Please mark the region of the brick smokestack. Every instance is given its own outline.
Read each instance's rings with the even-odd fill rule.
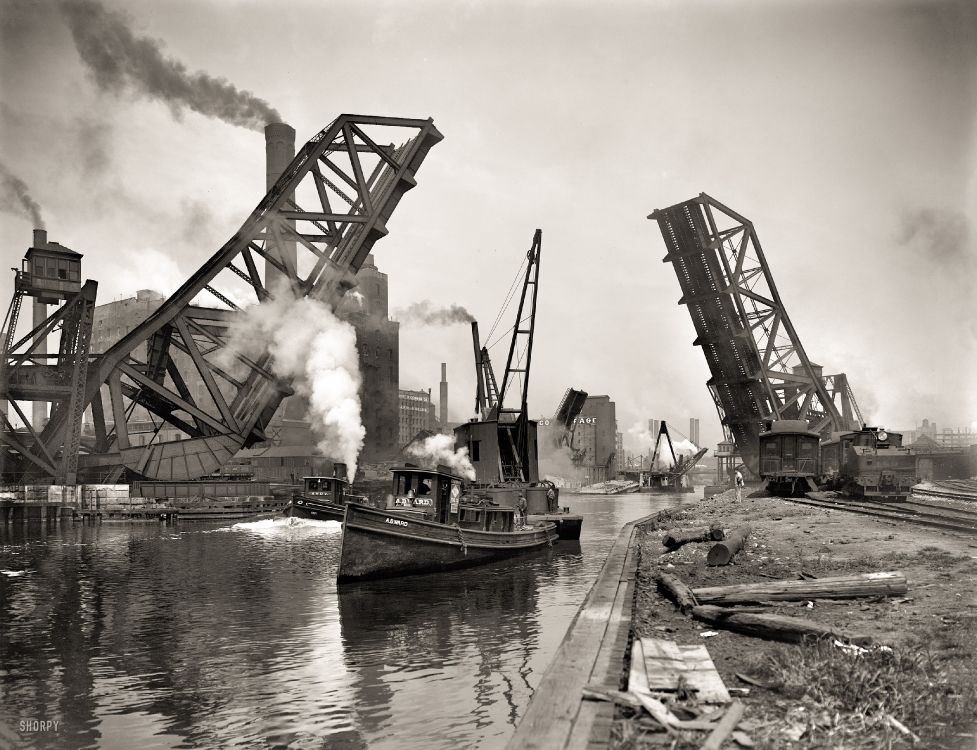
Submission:
[[[295,129],[284,123],[270,123],[265,128],[266,156],[266,190],[271,190],[291,162],[295,155]],[[278,417],[288,420],[300,421],[306,419],[307,405],[301,398],[293,396],[285,399],[277,413]],[[296,269],[296,243],[292,241],[284,241],[281,247],[271,246],[276,258],[285,265]],[[272,291],[286,278],[272,263],[265,262],[265,285]],[[289,444],[293,442],[291,435],[282,439],[283,443]],[[289,197],[294,199],[294,193]]]
[[[448,385],[446,375],[446,363],[441,363],[440,401],[440,410],[439,415],[443,431],[448,429]]]
[[[265,126],[266,156],[266,190],[270,190],[291,162],[295,155],[295,130],[290,126],[284,123],[273,123]],[[296,257],[296,246],[294,241],[285,241],[283,247],[277,249],[276,254],[279,260],[283,260],[283,256],[287,257],[291,267],[295,269]],[[271,263],[266,263],[266,285],[273,288],[276,280],[282,278],[280,273]],[[289,197],[294,199],[294,194]]]

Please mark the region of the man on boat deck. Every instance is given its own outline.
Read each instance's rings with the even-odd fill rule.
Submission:
[[[516,505],[515,522],[516,528],[522,528],[525,524],[527,506],[527,502],[524,496],[520,495]]]

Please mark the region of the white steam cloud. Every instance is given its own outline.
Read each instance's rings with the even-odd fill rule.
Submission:
[[[429,300],[422,300],[404,308],[397,308],[391,313],[391,317],[406,326],[415,325],[415,326],[434,325],[446,326],[463,323],[472,323],[475,319],[462,305],[437,306]]]
[[[99,89],[117,94],[125,90],[167,103],[175,119],[186,109],[242,127],[260,131],[266,124],[282,121],[280,114],[265,101],[246,91],[240,90],[226,80],[201,72],[189,72],[183,62],[164,56],[161,41],[145,36],[137,36],[124,15],[106,8],[96,0],[61,0],[59,6],[82,60],[89,68]]]
[[[296,299],[284,290],[276,298],[245,308],[232,324],[230,339],[225,351],[225,359],[236,353],[255,359],[268,352],[272,358],[270,367],[277,376],[290,381],[296,393],[308,399],[310,424],[318,439],[318,449],[325,456],[341,459],[347,466],[350,481],[355,477],[358,456],[363,446],[365,429],[362,423],[359,390],[361,382],[354,330],[351,325],[337,318],[326,303],[307,297]]]
[[[422,441],[410,444],[406,449],[406,453],[419,459],[432,468],[439,464],[446,465],[465,478],[474,481],[476,477],[476,472],[468,456],[468,447],[461,447],[456,450],[454,436],[439,434],[428,436]]]
[[[654,453],[656,443],[660,434],[652,434],[647,428],[646,423],[637,422],[628,429],[628,433],[641,446],[643,451],[646,450],[649,457]],[[667,439],[662,435],[658,451],[658,456],[652,468],[657,469],[671,468],[673,462]],[[678,439],[672,437],[672,446],[677,457],[694,455],[699,449],[695,444],[684,438]]]
[[[579,482],[581,471],[574,463],[571,449],[568,445],[554,446],[549,440],[541,441],[538,446],[539,450],[538,462],[540,475],[547,477],[557,477],[564,481]]]

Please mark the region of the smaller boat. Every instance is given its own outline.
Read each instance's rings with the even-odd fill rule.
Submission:
[[[365,496],[352,494],[350,484],[346,476],[346,465],[342,463],[335,463],[333,476],[318,476],[304,477],[302,491],[293,495],[286,512],[289,517],[304,518],[318,520],[330,520],[342,522],[346,504],[352,502],[367,504],[368,500]]]
[[[337,576],[337,583],[442,571],[475,565],[550,546],[558,537],[556,523],[544,522],[530,526],[515,505],[505,501],[516,493],[495,493],[490,489],[462,493],[463,479],[444,466],[431,469],[408,465],[393,469],[393,490],[387,497],[385,510],[353,502],[346,503],[340,561]]]

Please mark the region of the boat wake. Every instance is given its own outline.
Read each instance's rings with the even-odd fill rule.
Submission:
[[[292,528],[307,529],[323,533],[334,533],[342,530],[341,522],[329,520],[324,521],[319,520],[288,517],[286,518],[265,519],[249,522],[240,522],[220,531],[244,531],[256,533],[274,533]]]

